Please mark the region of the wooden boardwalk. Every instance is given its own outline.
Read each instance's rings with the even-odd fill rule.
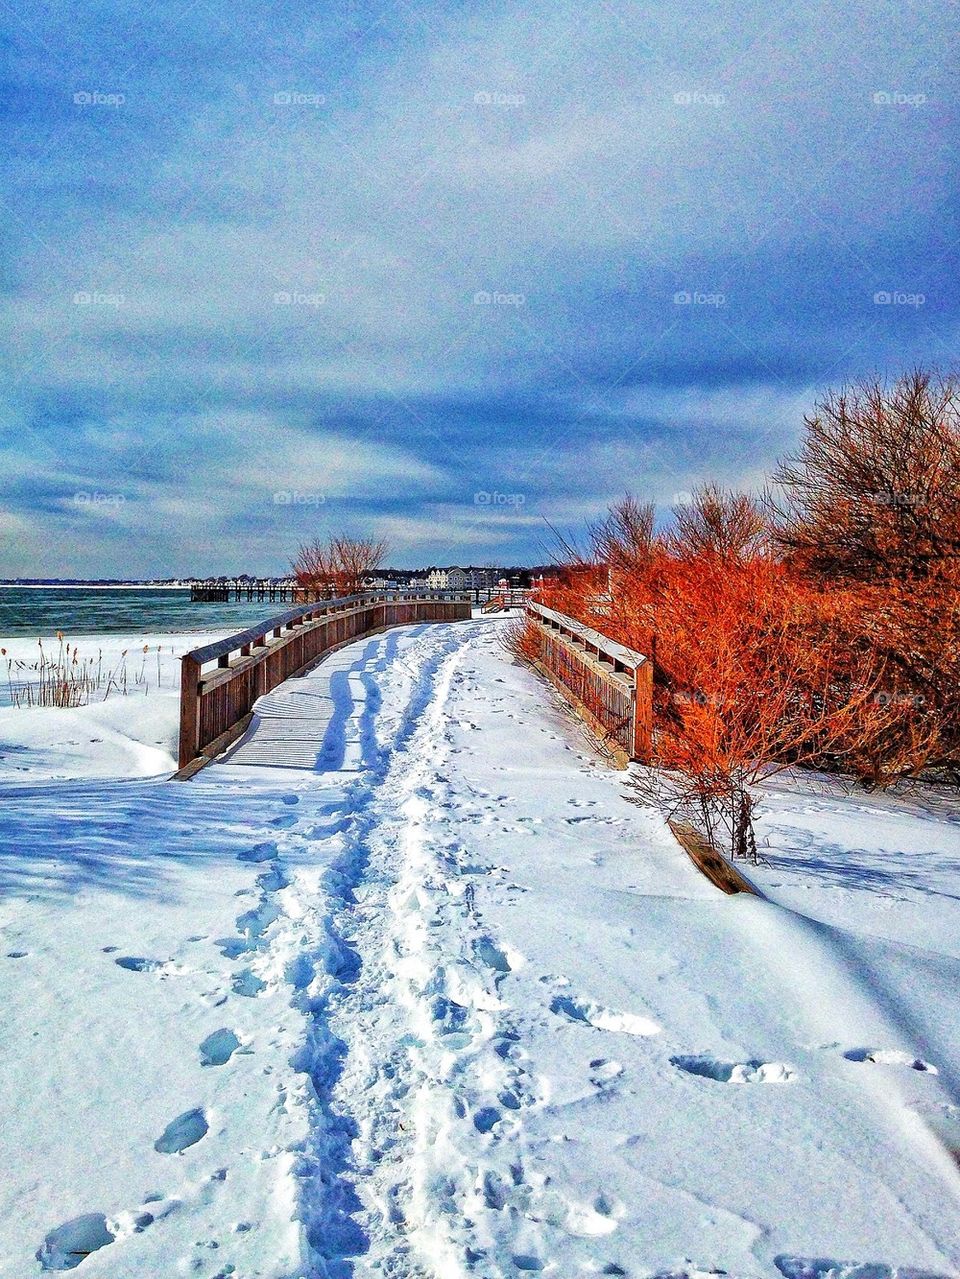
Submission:
[[[288,681],[259,699],[253,707],[253,718],[245,734],[218,762],[223,765],[315,770],[324,764],[324,756],[340,749],[341,741],[337,735],[342,732],[343,758],[339,771],[354,771],[362,766],[363,754],[355,710],[366,700],[366,688],[352,646],[329,655],[312,673]],[[339,701],[335,693],[339,686],[344,695]],[[350,715],[342,713],[348,701]]]
[[[466,620],[473,615],[469,595],[446,592],[365,592],[357,595],[307,604],[185,655],[182,659],[179,780],[187,780],[215,758],[228,765],[306,769],[322,767],[338,716],[337,691],[350,706],[364,697],[364,658],[337,656],[346,644],[399,626]],[[611,750],[618,763],[650,759],[652,732],[652,661],[570,618],[518,594],[516,599],[503,592],[497,600],[498,610],[526,606],[528,658],[549,678]],[[323,673],[312,678],[311,672],[325,658]]]
[[[351,641],[402,625],[467,620],[473,615],[469,598],[461,594],[433,592],[365,592],[357,595],[313,602],[265,620],[252,628],[187,653],[181,660],[179,771],[176,780],[186,780],[242,739],[246,762],[258,757],[269,763],[271,752],[276,762],[307,759],[322,729],[311,721],[324,714],[322,699],[315,695],[312,703],[299,684],[269,696],[293,675],[303,677],[320,661]],[[309,766],[297,761],[286,766]]]

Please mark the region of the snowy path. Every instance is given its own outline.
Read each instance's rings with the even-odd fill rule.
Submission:
[[[374,1274],[400,1279],[504,1279],[525,1274],[880,1279],[956,1274],[960,1263],[960,1175],[931,1132],[949,1133],[959,1113],[948,1042],[918,1043],[898,1001],[878,996],[831,932],[769,902],[722,898],[694,872],[655,816],[623,799],[623,778],[594,762],[536,680],[500,650],[495,622],[413,627],[356,643],[270,701],[281,717],[286,694],[323,703],[323,733],[302,734],[284,767],[264,767],[247,743],[188,784],[91,782],[3,786],[1,1029],[4,1043],[0,1276],[17,1279],[78,1264],[83,1278],[199,1275],[206,1279],[329,1279]]]

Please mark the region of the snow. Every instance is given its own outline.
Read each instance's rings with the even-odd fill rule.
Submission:
[[[102,659],[103,671],[118,671],[125,653],[129,681],[127,694],[106,688],[92,692],[89,705],[71,708],[11,706],[7,680],[7,659],[33,664],[38,660],[37,640],[17,637],[1,641],[6,653],[0,663],[0,776],[37,780],[162,776],[176,768],[179,715],[179,658],[188,651],[222,637],[218,634],[189,632],[163,635],[143,634],[70,637],[71,652],[76,645],[81,661]],[[56,657],[58,642],[48,638],[43,642],[48,658]],[[134,683],[142,669],[143,684]]]
[[[231,757],[178,784],[148,774],[172,743],[166,694],[145,696],[157,718],[118,721],[129,743],[63,753],[57,733],[82,739],[91,711],[3,711],[0,740],[16,715],[31,763],[0,749],[0,1006],[3,1186],[0,1201],[0,1277],[13,1279],[76,1266],[84,1279],[190,1275],[242,1279],[584,1275],[885,1279],[956,1274],[960,1265],[960,1174],[944,1146],[959,1147],[955,1036],[957,854],[954,817],[888,802],[798,793],[792,779],[765,796],[766,865],[754,875],[769,899],[723,898],[695,870],[655,814],[625,797],[625,778],[594,759],[562,706],[502,649],[500,621],[408,627],[350,645],[295,685],[331,706],[315,768],[244,764],[268,715]],[[37,726],[47,715],[69,717],[55,734]]]

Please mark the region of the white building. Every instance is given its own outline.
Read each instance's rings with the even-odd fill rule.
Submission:
[[[490,568],[465,568],[455,565],[444,568],[436,567],[431,569],[427,578],[427,584],[431,589],[461,591],[496,586],[501,576],[501,570]]]

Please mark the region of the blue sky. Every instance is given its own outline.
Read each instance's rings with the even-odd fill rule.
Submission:
[[[957,98],[951,9],[940,4],[708,3],[333,4],[303,8],[260,0],[137,5],[27,2],[4,8],[5,245],[2,274],[5,368],[0,435],[0,574],[82,576],[284,570],[300,539],[340,527],[387,537],[393,563],[539,561],[550,551],[545,521],[574,530],[627,488],[667,506],[704,478],[755,488],[826,386],[923,362],[954,367],[958,326]]]

